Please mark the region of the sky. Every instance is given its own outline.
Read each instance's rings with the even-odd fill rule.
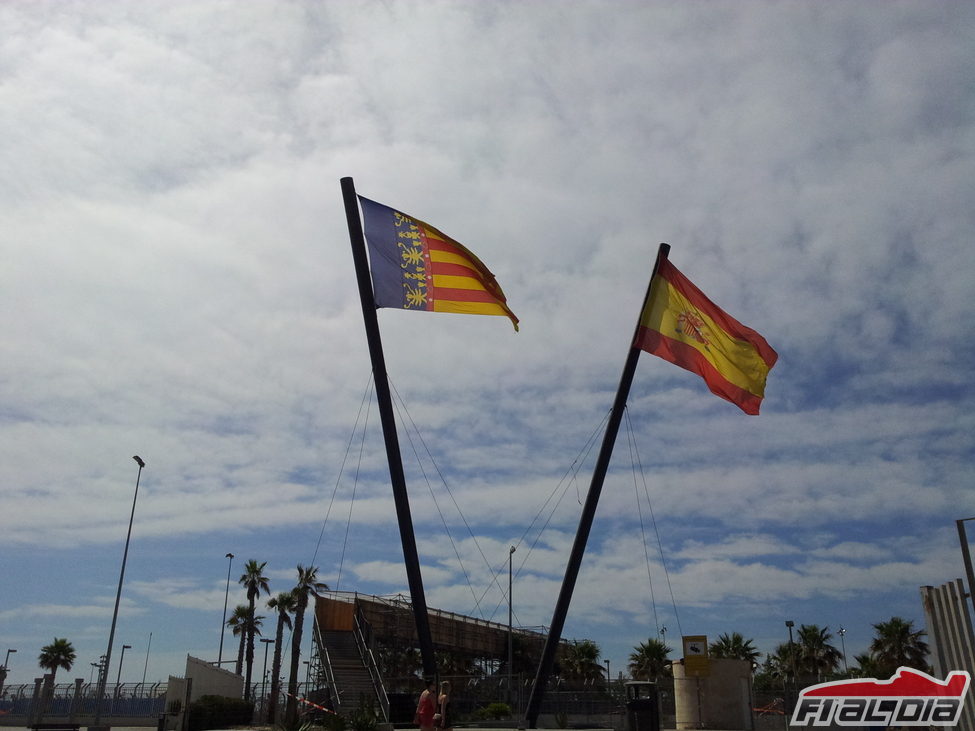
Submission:
[[[380,310],[379,317],[390,380],[400,400],[400,434],[428,605],[506,623],[507,550],[514,544],[513,620],[520,627],[548,626],[602,434],[660,241],[671,244],[670,260],[721,307],[763,335],[779,354],[757,418],[711,395],[699,378],[649,354],[641,358],[563,636],[597,641],[615,676],[638,643],[661,636],[680,658],[680,636],[740,632],[765,653],[789,639],[785,620],[840,629],[849,663],[870,644],[874,624],[896,615],[925,626],[918,589],[964,576],[955,520],[973,516],[975,253],[975,6],[960,2],[324,2],[7,2],[0,5],[0,501],[0,652],[11,648],[9,682],[32,682],[41,646],[66,636],[78,651],[73,677],[85,677],[107,643],[140,456],[144,458],[113,652],[127,643],[122,680],[183,675],[186,655],[217,660],[228,572],[230,608],[245,599],[237,580],[247,559],[265,562],[273,593],[291,589],[298,564],[315,565],[331,589],[386,595],[407,590],[339,183],[351,175],[360,194],[421,218],[469,247],[493,270],[522,326],[516,334],[506,318]],[[222,657],[236,652],[228,633]]]

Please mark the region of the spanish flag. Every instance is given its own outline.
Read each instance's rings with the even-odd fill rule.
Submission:
[[[665,258],[661,257],[639,325],[634,345],[701,376],[713,393],[735,404],[748,414],[757,415],[763,398],[767,375],[777,360],[777,354],[759,333],[743,325],[719,308]]]
[[[376,306],[413,310],[507,316],[518,331],[518,319],[507,306],[505,296],[490,270],[468,249],[425,222],[358,195],[363,214],[365,238],[368,244],[375,302]]]

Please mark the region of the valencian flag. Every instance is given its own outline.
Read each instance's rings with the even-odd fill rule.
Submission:
[[[468,249],[425,222],[358,195],[363,214],[365,238],[369,247],[375,306],[413,310],[507,316],[518,331],[518,319],[507,306],[505,296],[490,270]]]
[[[642,315],[635,342],[636,346],[701,376],[713,393],[737,405],[748,414],[757,415],[763,398],[767,374],[777,360],[777,354],[759,333],[743,325],[718,307],[665,258],[661,258],[656,274],[651,285],[650,296]]]

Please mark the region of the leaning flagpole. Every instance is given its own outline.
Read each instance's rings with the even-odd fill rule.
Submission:
[[[392,488],[407,574],[424,673],[427,678],[436,678],[436,664],[406,484],[381,340],[363,232],[353,180],[351,177],[343,177],[341,183],[348,226],[374,379],[386,450]]]
[[[669,244],[661,244],[650,278],[647,290],[624,366],[619,385],[597,460],[568,563],[539,666],[531,692],[526,713],[526,727],[534,729],[540,712],[541,704],[552,669],[567,613],[605,478],[621,423],[640,352],[635,343],[642,315],[650,298],[652,283],[661,262],[666,259],[670,248]]]

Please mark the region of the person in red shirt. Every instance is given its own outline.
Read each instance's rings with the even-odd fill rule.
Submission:
[[[434,679],[429,678],[425,680],[426,688],[421,694],[417,708],[415,721],[419,726],[422,731],[433,731],[435,724],[434,717],[437,712],[438,700],[436,690],[436,683]]]

